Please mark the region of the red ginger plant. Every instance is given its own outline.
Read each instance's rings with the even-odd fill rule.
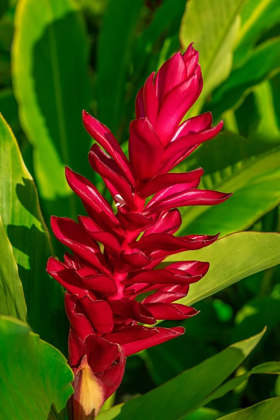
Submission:
[[[216,136],[222,128],[222,122],[213,128],[211,113],[206,113],[179,123],[197,99],[202,89],[201,69],[198,63],[198,52],[190,45],[184,54],[178,53],[164,63],[157,73],[152,73],[138,93],[136,100],[136,119],[130,123],[129,160],[108,128],[87,113],[83,112],[83,120],[86,130],[96,141],[89,154],[89,160],[92,167],[103,179],[117,207],[117,215],[92,183],[66,167],[66,178],[71,188],[82,200],[89,217],[79,216],[77,223],[70,219],[54,217],[50,220],[56,238],[74,253],[65,252],[64,263],[50,257],[46,271],[66,289],[65,306],[70,323],[69,344],[69,362],[75,374],[74,389],[71,405],[73,419],[93,418],[97,414],[105,400],[119,387],[124,373],[126,357],[184,334],[184,327],[166,328],[142,325],[153,325],[159,320],[180,320],[188,318],[198,313],[194,308],[173,302],[187,295],[190,285],[201,279],[209,268],[208,262],[186,261],[172,263],[164,268],[154,269],[168,256],[182,251],[200,249],[213,243],[219,236],[193,235],[178,237],[173,236],[181,224],[180,212],[176,207],[195,205],[215,205],[224,201],[231,195],[218,192],[197,189],[203,172],[201,168],[185,173],[168,173],[203,142]],[[135,299],[145,292],[146,298]]]

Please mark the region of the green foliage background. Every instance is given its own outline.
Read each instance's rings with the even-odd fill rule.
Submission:
[[[203,206],[183,209],[183,222],[179,234],[221,234],[222,239],[208,249],[184,255],[186,259],[203,259],[211,262],[211,269],[201,284],[194,285],[185,303],[196,302],[195,307],[201,311],[199,315],[181,323],[187,329],[184,336],[129,358],[124,380],[115,397],[117,406],[100,414],[100,420],[137,418],[190,420],[239,419],[277,419],[280,411],[280,382],[277,378],[280,339],[280,235],[280,224],[280,4],[277,0],[26,0],[0,0],[0,111],[3,116],[0,120],[0,247],[1,251],[0,284],[1,373],[0,392],[0,419],[46,419],[67,418],[64,408],[71,391],[71,374],[60,351],[66,356],[68,323],[64,311],[62,290],[45,272],[46,260],[51,254],[61,256],[64,251],[48,231],[51,214],[75,218],[85,210],[67,185],[64,176],[65,165],[89,178],[110,201],[109,196],[98,176],[90,168],[86,157],[92,141],[82,128],[81,111],[85,108],[110,128],[126,151],[129,121],[134,118],[134,99],[146,77],[176,51],[183,51],[192,41],[199,52],[204,84],[202,95],[186,117],[211,110],[215,122],[224,119],[224,131],[215,139],[201,146],[178,170],[183,171],[202,166],[205,170],[201,187],[234,193],[231,199],[220,205],[210,208]],[[24,395],[21,381],[31,381],[26,372],[28,368],[42,386]],[[52,380],[46,378],[52,362],[62,375]],[[23,410],[13,411],[12,400],[21,396]],[[252,351],[261,337],[253,338],[266,326],[267,330],[257,348]],[[34,366],[23,363],[30,351],[33,356]],[[239,355],[229,346],[233,344],[241,351]],[[19,355],[9,351],[18,345]],[[115,399],[110,399],[105,408],[110,408]],[[38,363],[44,365],[45,371],[39,371]],[[33,334],[26,322],[42,339]],[[41,410],[35,404],[42,400]]]

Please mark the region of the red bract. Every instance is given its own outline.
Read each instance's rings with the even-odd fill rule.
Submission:
[[[89,161],[94,170],[101,175],[117,207],[117,214],[88,180],[66,168],[66,178],[73,191],[81,198],[89,217],[80,216],[77,223],[67,218],[53,217],[51,223],[55,236],[71,250],[73,254],[66,253],[64,263],[50,257],[47,269],[50,275],[67,289],[65,297],[66,310],[71,325],[69,339],[69,361],[76,374],[75,391],[72,407],[74,418],[79,418],[80,409],[89,414],[94,409],[96,414],[103,403],[120,385],[125,368],[125,357],[179,336],[185,332],[183,327],[165,328],[154,326],[157,320],[182,320],[197,314],[195,309],[173,302],[187,295],[191,283],[197,282],[206,274],[209,264],[205,262],[184,261],[154,270],[167,256],[183,251],[200,249],[213,243],[218,236],[194,235],[179,237],[174,236],[181,223],[181,216],[176,207],[195,205],[215,205],[224,201],[231,195],[218,192],[197,189],[203,172],[202,168],[186,173],[167,173],[198,147],[201,143],[214,137],[222,129],[222,122],[211,128],[212,121],[211,114],[207,113],[180,123],[186,113],[197,99],[202,89],[202,78],[197,53],[191,45],[184,54],[177,53],[162,66],[157,74],[152,73],[138,93],[136,101],[136,119],[130,124],[129,161],[108,128],[87,113],[83,113],[84,126],[97,143],[93,145],[89,154]],[[88,380],[99,389],[91,405],[81,394],[84,380]],[[141,301],[142,292],[146,296]]]

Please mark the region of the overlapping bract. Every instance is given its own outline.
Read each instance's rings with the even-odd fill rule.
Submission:
[[[130,123],[129,160],[108,128],[87,113],[83,113],[84,126],[96,142],[89,153],[89,160],[92,167],[103,179],[114,200],[118,210],[116,214],[91,182],[66,167],[67,181],[74,192],[81,198],[89,217],[79,216],[78,223],[66,218],[52,217],[52,228],[58,240],[68,247],[73,254],[66,252],[64,262],[51,258],[48,263],[48,273],[66,288],[65,303],[71,326],[69,337],[69,362],[79,376],[81,363],[87,363],[101,390],[101,403],[111,395],[119,385],[123,375],[126,357],[139,351],[179,336],[185,331],[182,327],[164,328],[153,326],[157,320],[181,320],[197,314],[195,309],[174,302],[186,295],[191,284],[201,279],[208,270],[208,262],[182,261],[159,269],[155,269],[167,256],[181,251],[200,249],[214,242],[218,236],[194,235],[179,237],[173,236],[182,223],[178,207],[196,205],[212,205],[220,203],[228,198],[229,194],[197,189],[203,172],[202,168],[186,173],[168,173],[202,143],[214,137],[222,129],[222,122],[213,128],[211,114],[207,113],[180,123],[183,117],[197,99],[202,89],[202,78],[197,53],[190,44],[185,54],[177,53],[162,66],[157,74],[152,73],[138,93],[136,100],[136,119]],[[143,292],[146,297],[141,300]]]

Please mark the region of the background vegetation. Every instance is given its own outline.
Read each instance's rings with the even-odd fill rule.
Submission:
[[[86,157],[92,142],[82,127],[81,110],[86,109],[110,128],[126,151],[129,121],[134,118],[134,99],[145,78],[175,52],[185,49],[191,41],[199,52],[204,84],[202,96],[189,112],[187,117],[211,110],[215,122],[224,119],[224,130],[216,139],[200,147],[191,158],[182,163],[180,170],[187,170],[202,166],[205,170],[202,187],[235,193],[231,199],[216,207],[194,207],[183,210],[183,222],[179,234],[214,234],[221,231],[221,237],[241,231],[279,232],[280,174],[280,5],[278,0],[90,0],[0,0],[0,110],[3,115],[0,122],[0,248],[2,253],[0,302],[2,341],[1,358],[12,360],[10,369],[26,360],[23,354],[12,354],[9,349],[23,346],[27,354],[36,353],[33,359],[35,364],[54,349],[39,339],[20,321],[12,322],[8,315],[30,324],[35,333],[62,351],[66,356],[68,324],[64,312],[62,289],[44,272],[47,259],[51,254],[61,255],[63,251],[48,233],[49,221],[52,214],[76,218],[85,211],[66,183],[63,170],[66,165],[87,177],[110,199],[98,177],[90,168]],[[145,400],[137,399],[120,413],[114,410],[100,415],[100,419],[141,419],[215,419],[238,408],[244,408],[270,398],[259,418],[276,419],[279,402],[280,382],[276,375],[264,374],[250,376],[254,373],[279,373],[279,365],[267,365],[252,372],[256,365],[277,360],[280,346],[280,269],[280,241],[278,235],[244,234],[240,236],[228,236],[204,252],[214,267],[204,281],[210,285],[208,292],[198,288],[189,298],[201,312],[195,317],[180,323],[187,329],[184,336],[141,353],[128,359],[124,380],[116,395],[116,402],[120,403],[147,392],[186,371],[158,394],[149,394]],[[64,407],[70,394],[71,373],[61,355],[57,352],[49,355],[68,384],[60,394],[60,399],[51,397],[54,384],[42,383],[42,389],[34,389],[34,399],[47,395],[47,402],[31,415],[19,413],[10,401],[4,419],[47,418],[49,407],[53,404],[58,412]],[[247,344],[242,356],[236,357],[226,346],[259,333],[266,325],[267,330],[257,348],[251,353],[260,336]],[[26,390],[18,388],[18,378],[11,375],[0,379],[1,392],[10,388],[22,396]],[[170,401],[181,407],[201,391],[204,381],[211,386],[199,400],[176,414]],[[188,370],[215,355],[214,369],[204,364],[194,378]],[[163,395],[168,399],[173,416],[162,413]],[[258,418],[239,415],[228,419]],[[218,370],[223,375],[215,383]],[[62,389],[57,378],[56,391]],[[226,387],[219,386],[227,379]]]

